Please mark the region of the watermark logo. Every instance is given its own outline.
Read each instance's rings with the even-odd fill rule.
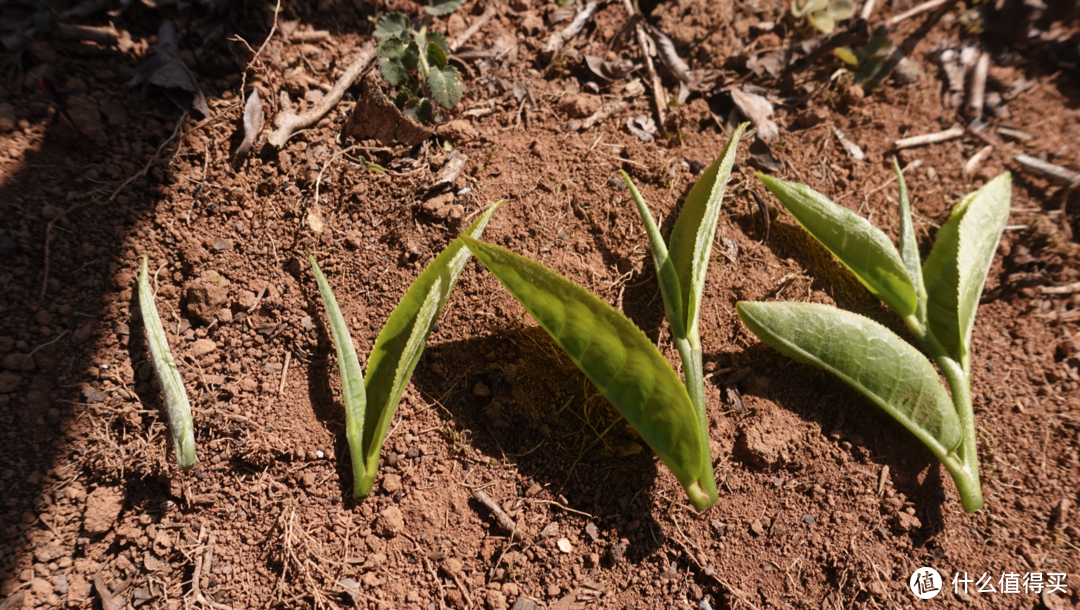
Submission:
[[[920,599],[927,600],[934,598],[941,592],[943,580],[939,572],[933,568],[927,567],[923,567],[916,570],[911,576],[909,580],[909,586],[914,595]]]

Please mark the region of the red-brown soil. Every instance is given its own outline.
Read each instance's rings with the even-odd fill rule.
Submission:
[[[675,361],[644,232],[617,170],[629,171],[667,233],[701,163],[710,163],[726,140],[713,117],[729,113],[719,92],[697,92],[671,114],[668,135],[644,144],[624,126],[629,115],[654,115],[649,92],[629,100],[631,107],[579,133],[565,128],[620,92],[625,82],[592,93],[581,55],[606,55],[627,19],[623,5],[611,2],[552,65],[540,56],[555,5],[513,0],[469,42],[486,49],[502,37],[516,48],[493,59],[460,61],[467,89],[453,126],[414,150],[363,147],[342,155],[337,137],[355,93],[276,154],[265,149],[234,165],[229,153],[242,111],[239,92],[250,53],[234,34],[258,48],[273,22],[265,3],[223,4],[221,15],[134,6],[114,20],[135,42],[124,52],[42,35],[18,54],[4,54],[0,104],[10,104],[16,122],[0,138],[0,526],[0,608],[350,608],[526,608],[528,599],[548,608],[712,608],[1077,607],[1080,600],[1080,390],[1080,294],[1046,294],[1043,289],[1078,282],[1078,196],[1017,172],[1014,153],[1041,154],[1063,167],[1080,168],[1077,74],[1036,45],[1016,51],[987,36],[996,56],[989,75],[997,91],[1024,75],[1036,84],[1010,102],[1011,124],[1034,135],[1027,141],[1002,140],[971,178],[962,168],[985,143],[972,136],[904,152],[923,254],[955,201],[1003,170],[1014,172],[1013,213],[988,279],[974,334],[973,386],[986,508],[965,515],[947,473],[910,434],[838,381],[765,348],[736,318],[735,301],[781,299],[830,303],[902,326],[772,200],[753,176],[744,142],[721,215],[702,315],[712,449],[720,492],[720,505],[696,515],[674,478],[649,450],[619,458],[634,436],[618,415],[492,277],[475,261],[467,265],[397,411],[374,495],[354,503],[336,364],[304,246],[317,252],[363,360],[390,311],[421,269],[484,207],[504,198],[484,238],[547,264],[623,310]],[[916,80],[859,96],[830,55],[784,82],[747,71],[738,55],[791,44],[813,33],[788,28],[766,33],[749,26],[781,17],[781,5],[680,0],[657,5],[648,20],[671,33],[692,68],[716,71],[718,89],[750,82],[775,98],[780,135],[772,150],[785,165],[776,175],[805,182],[871,219],[895,239],[898,226],[890,150],[895,139],[946,129],[961,118],[943,102],[945,85],[931,49],[972,39],[970,13],[956,9],[915,47]],[[370,35],[373,4],[321,3],[285,7],[282,18],[331,32],[332,40],[300,44],[275,36],[245,82],[259,84],[271,123],[280,90],[303,95],[286,73],[296,67],[331,85]],[[188,474],[178,471],[146,353],[134,292],[138,261],[148,255],[160,311],[194,407],[200,464]],[[207,94],[213,117],[200,123],[185,117],[158,91],[126,86],[164,16],[177,19],[187,61]],[[1067,573],[1065,594],[953,592],[952,578],[1034,573]],[[464,173],[441,200],[426,190],[451,145],[469,157]],[[918,566],[934,566],[948,583],[941,597],[922,603],[908,589],[908,578]],[[482,489],[515,518],[527,536],[511,541],[471,494]],[[77,134],[36,86],[43,75],[71,94],[67,108],[86,137]],[[448,21],[452,35],[477,18],[484,7],[471,1]],[[767,241],[750,190],[766,196],[773,220]],[[832,127],[864,149],[866,160],[854,162]],[[413,3],[391,2],[379,9],[421,12]],[[902,23],[896,40],[916,30],[922,16]],[[744,410],[733,407],[728,387],[740,394]],[[365,170],[359,155],[388,171]],[[899,12],[880,5],[876,19]]]

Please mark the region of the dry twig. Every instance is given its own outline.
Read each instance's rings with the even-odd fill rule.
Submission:
[[[316,123],[334,107],[360,74],[365,70],[375,57],[375,46],[371,43],[367,43],[360,51],[358,55],[333,87],[313,108],[301,114],[296,114],[291,111],[287,93],[283,91],[281,101],[283,109],[275,118],[276,130],[270,134],[267,140],[272,146],[280,149],[297,130],[307,128]]]
[[[513,519],[486,493],[479,490],[473,491],[473,498],[479,502],[487,508],[495,519],[499,526],[512,535],[517,533],[517,526]]]
[[[987,144],[968,160],[963,169],[963,175],[969,179],[974,174],[989,155],[993,149],[993,145]]]
[[[450,43],[451,52],[455,52],[462,46],[486,24],[497,13],[498,7],[498,3],[494,0],[489,0],[487,5],[483,13],[463,32]]]
[[[953,0],[930,0],[891,18],[886,21],[886,26],[892,27],[904,20],[917,15],[934,9]]]
[[[1014,155],[1014,160],[1023,172],[1040,177],[1055,185],[1073,187],[1080,184],[1080,173],[1076,173],[1055,164],[1024,154]]]
[[[973,70],[970,85],[970,91],[967,109],[968,113],[968,118],[973,120],[982,116],[984,103],[986,82],[990,60],[989,52],[983,51],[980,55]]]
[[[956,126],[944,131],[901,139],[894,142],[894,149],[897,150],[942,142],[962,136],[965,132],[964,128],[960,126]]]
[[[566,27],[552,36],[543,49],[543,53],[552,57],[560,51],[566,43],[580,32],[588,21],[596,11],[599,5],[595,0],[591,0],[586,4],[582,10],[577,13],[571,23]]]

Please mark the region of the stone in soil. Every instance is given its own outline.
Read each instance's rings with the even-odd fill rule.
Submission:
[[[113,525],[120,513],[124,502],[123,492],[118,488],[102,486],[96,489],[87,497],[86,510],[84,516],[84,530],[90,536],[95,536],[106,533]]]
[[[375,524],[375,530],[378,535],[388,538],[393,538],[404,530],[404,521],[402,512],[397,506],[391,506],[380,512]]]
[[[189,314],[206,324],[212,323],[216,318],[218,313],[228,302],[228,280],[214,272],[205,273],[202,278],[191,283],[187,290],[187,310]]]

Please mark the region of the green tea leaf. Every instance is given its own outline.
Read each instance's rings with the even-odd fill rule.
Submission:
[[[946,222],[939,231],[931,252],[922,268],[927,290],[927,322],[930,331],[950,356],[968,370],[970,338],[980,296],[996,249],[1009,215],[1011,195],[1011,176],[1007,172],[998,176],[957,204]]]
[[[759,172],[757,176],[793,215],[800,224],[846,266],[870,291],[903,317],[912,315],[917,309],[917,293],[899,253],[884,233],[850,210],[834,203],[816,191],[803,184],[788,182],[767,176]]]
[[[178,463],[182,470],[187,470],[195,466],[197,460],[192,417],[186,391],[170,350],[166,334],[160,319],[149,280],[147,256],[143,256],[138,288],[139,305],[144,324],[148,348],[153,366],[163,394],[171,434]]]
[[[408,72],[405,67],[403,59],[406,53],[408,46],[403,39],[392,37],[380,41],[377,47],[378,65],[385,80],[392,86],[397,86],[405,82],[408,78]]]
[[[924,286],[922,272],[922,264],[914,229],[911,209],[908,192],[903,174],[895,157],[893,161],[894,170],[897,176],[899,191],[899,207],[900,225],[899,230],[900,252],[901,258],[908,272],[911,283],[915,286],[918,300],[915,317],[925,324],[926,291]]]
[[[407,71],[413,71],[417,69],[419,62],[419,48],[415,40],[409,40],[401,58],[402,64]]]
[[[647,205],[626,172],[621,173],[644,224],[649,241],[665,307],[665,312],[674,336],[681,339],[686,337],[685,317],[683,313],[682,294],[679,277],[671,260],[667,247]]]
[[[426,123],[431,120],[433,112],[432,104],[427,99],[419,98],[412,98],[404,104],[402,110],[403,114],[421,123]]]
[[[791,12],[794,17],[798,18],[807,13],[811,13],[824,10],[827,6],[828,0],[807,0],[803,2],[799,0],[793,0],[791,6]]]
[[[735,131],[717,158],[703,173],[688,195],[670,236],[669,247],[670,256],[679,281],[686,334],[694,340],[698,337],[698,314],[709,264],[712,244],[725,190],[732,170],[740,138],[748,123],[743,123]]]
[[[445,15],[453,12],[462,6],[464,0],[433,0],[431,5],[424,7],[425,12],[430,15],[435,16]]]
[[[433,41],[428,41],[426,48],[426,55],[428,63],[435,68],[442,69],[446,68],[447,64],[447,56],[443,48]]]
[[[583,288],[539,264],[496,246],[465,237],[467,246],[525,308],[626,419],[672,471],[686,490],[693,504],[701,512],[718,501],[709,454],[708,438],[702,438],[693,405],[677,374],[646,336],[625,316]]]
[[[445,108],[451,109],[459,103],[463,92],[463,83],[460,75],[454,66],[440,69],[432,67],[428,75],[428,85],[432,95],[436,102]]]
[[[360,482],[366,471],[364,457],[363,433],[367,408],[367,399],[362,369],[347,325],[332,291],[313,254],[309,251],[308,256],[327,315],[334,344],[341,382],[343,401],[345,409],[346,435],[350,450],[354,480],[354,496],[361,497],[358,492]]]
[[[833,50],[833,54],[844,63],[851,67],[859,66],[859,59],[856,54],[852,51],[850,47],[839,47]]]
[[[451,53],[450,45],[444,35],[438,32],[429,32],[426,33],[427,41],[436,43],[443,51],[444,55],[449,56]]]
[[[827,14],[835,21],[840,21],[852,17],[855,13],[856,8],[854,4],[851,0],[831,0],[826,10]]]
[[[408,16],[400,12],[395,12],[382,17],[379,21],[372,35],[377,39],[381,40],[393,37],[405,37],[411,28],[411,24]]]
[[[943,459],[961,443],[961,427],[951,399],[942,385],[937,372],[925,356],[887,328],[865,317],[821,304],[782,302],[737,302],[736,309],[742,322],[767,345],[800,362],[810,364],[836,375],[902,424]]]
[[[825,11],[819,11],[821,12],[810,13],[807,17],[810,24],[821,33],[826,34],[832,33],[835,28],[835,20]]]
[[[366,496],[372,488],[377,472],[379,454],[397,406],[434,325],[470,255],[463,240],[481,235],[492,215],[502,202],[498,202],[483,213],[464,233],[437,256],[414,282],[391,314],[372,348],[366,377],[367,397],[367,412],[363,436],[366,464],[366,473],[357,490],[359,497]],[[433,313],[424,309],[431,298],[435,304]]]

